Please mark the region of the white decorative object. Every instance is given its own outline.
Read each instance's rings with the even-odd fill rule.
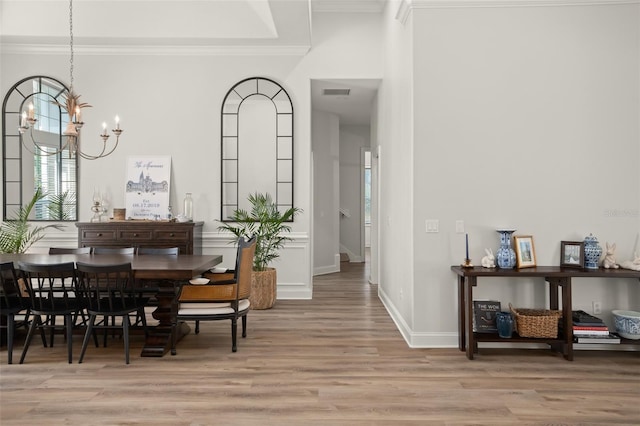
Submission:
[[[603,265],[605,269],[618,269],[619,265],[616,262],[615,257],[616,243],[610,244],[606,241],[606,252],[604,260]]]
[[[487,268],[495,268],[496,264],[495,261],[495,257],[491,248],[485,248],[486,256],[485,256],[481,259],[481,263],[482,267]]]
[[[635,257],[633,261],[632,260],[628,260],[624,261],[619,265],[621,268],[634,270],[639,271],[640,271],[640,256],[636,253],[635,252],[634,257]]]

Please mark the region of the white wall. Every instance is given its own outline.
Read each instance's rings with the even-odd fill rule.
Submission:
[[[581,240],[592,232],[602,243],[617,242],[619,259],[629,258],[640,232],[640,94],[640,5],[539,7],[505,7],[414,10],[414,91],[415,121],[413,191],[414,207],[414,342],[427,341],[442,332],[450,332],[453,339],[456,328],[456,281],[447,265],[460,263],[464,257],[464,235],[455,233],[455,220],[464,220],[470,241],[470,257],[478,265],[486,247],[498,248],[497,228],[508,226],[517,229],[517,235],[533,235],[538,265],[558,265],[560,240]],[[640,308],[640,294],[636,281],[612,282],[602,279],[574,279],[573,308],[591,311],[591,301],[601,301],[605,311],[616,308]],[[492,298],[521,307],[538,307],[545,302],[545,288],[540,281],[509,286],[510,280],[493,280],[490,286],[479,285],[475,298]],[[440,219],[440,233],[425,234],[425,219]],[[603,318],[611,321],[606,311]]]
[[[380,190],[379,211],[378,255],[380,259],[378,275],[379,295],[394,318],[402,334],[410,341],[411,331],[414,327],[413,312],[413,224],[413,116],[414,112],[412,80],[413,76],[412,53],[412,17],[403,25],[395,19],[395,9],[388,7],[385,19],[385,63],[384,78],[378,92],[378,110],[376,114],[378,154],[373,166],[377,166]]]
[[[363,159],[363,148],[369,147],[370,127],[359,125],[340,125],[340,208],[349,213],[349,216],[340,216],[340,251],[348,254],[351,262],[364,262],[364,256],[362,241],[364,229],[363,222],[363,193],[362,180],[364,164]]]
[[[313,247],[313,261],[314,275],[336,272],[340,270],[339,246],[340,230],[338,212],[340,191],[339,160],[339,117],[334,114],[314,110],[312,114],[312,140],[314,180],[313,192],[314,196]]]

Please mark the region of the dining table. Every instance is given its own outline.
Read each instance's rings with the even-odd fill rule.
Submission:
[[[153,283],[150,287],[154,292],[157,302],[157,306],[151,316],[159,322],[154,325],[149,325],[142,351],[140,356],[147,357],[161,357],[169,351],[171,344],[171,308],[177,293],[177,287],[195,277],[199,276],[222,262],[222,255],[133,255],[111,254],[55,254],[25,253],[23,254],[0,254],[0,263],[13,262],[15,267],[19,270],[19,262],[38,264],[54,264],[70,262],[80,262],[95,265],[109,265],[127,263],[131,262],[134,277],[144,289],[146,283]],[[190,327],[182,321],[176,328],[178,340],[190,332]]]

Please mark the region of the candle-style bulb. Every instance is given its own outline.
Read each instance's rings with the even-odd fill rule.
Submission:
[[[120,129],[119,122],[120,120],[118,115],[115,116],[116,129]]]
[[[103,122],[103,126],[102,135],[106,135],[107,133],[107,126],[106,122]]]
[[[28,117],[31,119],[33,119],[35,115],[34,107],[33,103],[30,103],[28,107],[29,109],[29,113]]]

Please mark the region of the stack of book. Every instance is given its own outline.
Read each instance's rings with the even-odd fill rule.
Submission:
[[[473,309],[474,313],[473,318],[473,331],[481,333],[493,333],[497,332],[496,319],[496,314],[501,311],[501,301],[479,300],[473,300]]]
[[[611,333],[605,323],[599,318],[589,314],[583,310],[572,311],[573,330],[573,334],[575,342],[580,343],[603,343],[616,344],[620,343],[620,337]]]

